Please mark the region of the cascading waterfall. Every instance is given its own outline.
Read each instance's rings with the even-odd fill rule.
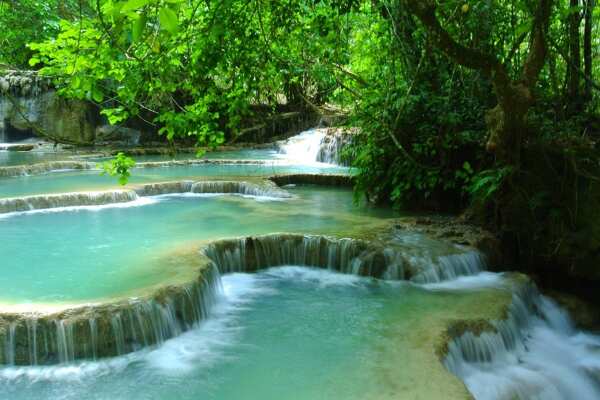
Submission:
[[[265,180],[260,184],[243,181],[200,181],[196,182],[190,181],[181,181],[147,184],[133,190],[140,196],[150,196],[176,194],[194,193],[199,194],[236,194],[254,196],[278,198],[289,198],[292,196],[287,192],[277,187],[273,182]]]
[[[405,249],[368,243],[361,240],[346,238],[339,239],[319,236],[288,234],[272,234],[261,236],[231,239],[214,242],[205,249],[205,255],[213,261],[222,273],[237,272],[251,272],[262,268],[286,265],[295,265],[327,268],[346,273],[395,280],[410,280],[416,283],[432,283],[478,273],[485,269],[485,259],[478,251],[470,251],[424,260],[420,257],[416,257]]]
[[[37,175],[55,171],[76,170],[88,170],[96,167],[95,163],[80,161],[51,161],[49,162],[10,166],[0,167],[0,177],[7,177],[24,176]]]
[[[461,276],[475,275],[483,270],[486,263],[485,258],[482,253],[475,251],[468,251],[462,253],[443,256],[438,257],[437,260],[427,263],[428,267],[421,272],[411,278],[411,281],[418,283],[436,283],[455,279]]]
[[[279,143],[279,147],[280,153],[285,154],[285,157],[293,161],[305,164],[309,164],[317,162],[317,158],[321,148],[321,143],[326,134],[326,130],[317,128],[308,130]]]
[[[411,258],[405,249],[386,247],[380,243],[354,239],[296,234],[274,234],[262,236],[214,241],[204,247],[199,257],[205,257],[197,279],[192,283],[160,289],[148,298],[79,307],[48,315],[27,313],[17,314],[4,314],[0,316],[0,342],[4,343],[0,357],[0,363],[12,365],[41,365],[70,362],[83,359],[95,359],[125,354],[161,343],[188,330],[207,317],[220,289],[220,273],[253,272],[264,268],[287,265],[296,265],[326,268],[350,274],[380,278],[397,279],[437,280],[481,270],[483,266],[473,267],[483,258],[469,252],[440,258],[433,268],[446,268],[450,271],[423,272],[423,263],[411,264]],[[161,191],[160,187],[153,186],[151,192]],[[192,183],[184,182],[182,186],[191,188]]]
[[[346,273],[366,276],[381,277],[385,269],[381,250],[374,248],[370,248],[365,242],[351,239],[334,239],[321,236],[316,236],[285,234],[270,235],[218,241],[208,246],[205,250],[205,255],[210,258],[222,273],[241,272],[251,272],[268,267],[288,265],[297,265],[327,268]]]
[[[186,181],[176,181],[174,182],[167,182],[148,184],[129,190],[117,190],[94,192],[83,192],[42,195],[38,195],[0,199],[0,214],[56,209],[67,209],[71,207],[79,207],[100,206],[118,204],[133,204],[141,205],[148,204],[149,200],[144,198],[155,196],[192,193],[205,194],[237,194],[251,196],[273,198],[288,198],[292,197],[287,191],[278,188],[272,181],[265,181],[261,184],[238,181],[204,181],[200,182]]]
[[[195,183],[192,181],[176,181],[172,182],[162,182],[156,183],[146,184],[138,188],[134,189],[139,196],[152,196],[170,194],[186,193],[191,191],[192,184]]]
[[[122,355],[142,348],[159,344],[188,330],[207,317],[221,287],[218,269],[208,266],[195,283],[180,287],[168,288],[151,298],[146,300],[133,300],[101,307],[86,306],[54,315],[20,314],[0,316],[0,339],[4,344],[0,353],[0,363],[10,365],[43,365],[70,362],[83,359],[94,359]]]
[[[290,194],[284,190],[278,188],[276,185],[269,181],[264,182],[262,185],[241,181],[203,181],[192,184],[190,192],[195,193],[215,193],[238,194],[250,196],[254,196],[278,198],[291,198]]]
[[[353,132],[341,129],[329,129],[321,142],[319,151],[317,155],[317,161],[331,164],[344,165],[349,165],[349,160],[344,159],[342,156],[342,152],[345,147],[351,144],[352,140],[352,133]]]
[[[492,329],[477,334],[468,331],[450,341],[444,363],[447,369],[463,380],[476,399],[600,399],[600,364],[597,355],[600,351],[600,337],[576,331],[567,313],[550,300],[539,293],[532,283],[516,291],[506,319],[491,322]]]
[[[341,155],[343,148],[351,143],[353,131],[339,128],[316,128],[301,133],[286,140],[279,143],[279,147],[280,153],[284,154],[287,159],[305,164],[309,164],[317,162],[332,164],[345,165],[349,164],[348,160],[343,160]]]
[[[48,195],[39,195],[11,198],[0,199],[0,214],[7,213],[22,212],[38,210],[44,210],[58,208],[88,206],[96,206],[120,203],[126,203],[138,200],[138,196],[134,191],[128,190],[113,190],[115,191],[93,192],[71,193]]]

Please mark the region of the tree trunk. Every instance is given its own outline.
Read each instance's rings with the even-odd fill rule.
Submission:
[[[580,37],[579,33],[580,23],[581,20],[579,11],[573,11],[573,8],[579,7],[579,0],[570,0],[570,5],[571,11],[568,18],[568,25],[569,61],[567,67],[567,95],[568,109],[572,112],[576,112],[579,110],[580,98],[580,70],[581,66],[580,45]]]
[[[584,94],[584,98],[586,102],[591,100],[592,96],[592,86],[593,78],[592,69],[593,65],[592,54],[592,42],[593,12],[595,4],[593,0],[586,0],[585,6],[584,23],[584,41],[583,45],[584,61],[584,75],[585,79]]]

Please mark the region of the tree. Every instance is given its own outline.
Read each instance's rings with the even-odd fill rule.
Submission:
[[[567,24],[568,32],[569,56],[567,67],[567,96],[570,112],[578,112],[581,104],[580,93],[581,74],[580,37],[581,12],[580,11],[579,0],[570,0],[570,5]]]
[[[594,0],[585,0],[584,23],[584,43],[583,47],[584,57],[584,74],[585,82],[584,97],[586,101],[590,101],[592,96],[593,70],[592,40],[593,16],[595,3]]]
[[[498,102],[496,106],[487,112],[486,118],[489,134],[487,142],[487,149],[495,154],[501,162],[511,165],[519,165],[521,148],[527,129],[526,116],[534,101],[533,91],[537,82],[539,74],[544,65],[547,52],[547,31],[553,4],[553,0],[539,0],[537,6],[533,12],[533,21],[530,36],[529,52],[523,64],[522,71],[516,79],[511,79],[506,65],[498,59],[496,55],[469,48],[456,41],[441,24],[436,14],[437,4],[431,0],[420,0],[418,1],[407,1],[406,5],[423,24],[435,45],[454,61],[460,65],[481,71],[491,77]]]

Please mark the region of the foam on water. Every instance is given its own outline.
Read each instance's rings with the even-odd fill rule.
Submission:
[[[357,286],[362,283],[370,281],[370,279],[356,275],[348,274],[344,274],[325,269],[317,268],[311,268],[295,266],[284,266],[266,269],[265,272],[268,276],[276,277],[282,279],[312,283],[317,285],[322,288],[333,286]]]
[[[500,287],[504,286],[504,279],[502,274],[489,272],[483,271],[485,272],[480,272],[474,275],[462,276],[446,281],[421,284],[418,286],[431,290],[474,290],[493,287]]]

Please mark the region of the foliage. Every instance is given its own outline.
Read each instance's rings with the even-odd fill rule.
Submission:
[[[467,189],[472,198],[485,202],[491,200],[497,194],[508,177],[514,172],[513,168],[509,166],[495,169],[487,169],[481,171],[471,178],[471,182]]]
[[[34,54],[26,45],[31,42],[44,40],[54,37],[59,31],[59,20],[65,18],[71,18],[80,11],[77,0],[48,0],[44,1],[28,0],[5,0],[0,2],[0,28],[2,32],[0,39],[0,62],[16,68],[27,67],[29,58]]]
[[[102,170],[102,174],[107,174],[113,177],[118,177],[118,182],[122,185],[126,185],[131,175],[130,169],[134,167],[136,163],[133,159],[127,156],[123,152],[119,152],[114,159],[99,164],[99,166]]]
[[[283,101],[290,105],[317,102],[335,87],[331,64],[344,63],[345,55],[336,49],[341,37],[337,22],[341,17],[339,11],[326,2],[295,1],[277,2],[272,1],[136,0],[123,1],[99,0],[93,18],[61,22],[61,31],[55,39],[30,45],[38,53],[29,61],[33,65],[42,65],[41,72],[53,77],[63,95],[93,101],[102,108],[110,123],[121,124],[132,118],[140,118],[170,140],[179,137],[194,137],[199,144],[218,145],[235,136],[244,120],[252,117],[257,108],[276,109]]]

